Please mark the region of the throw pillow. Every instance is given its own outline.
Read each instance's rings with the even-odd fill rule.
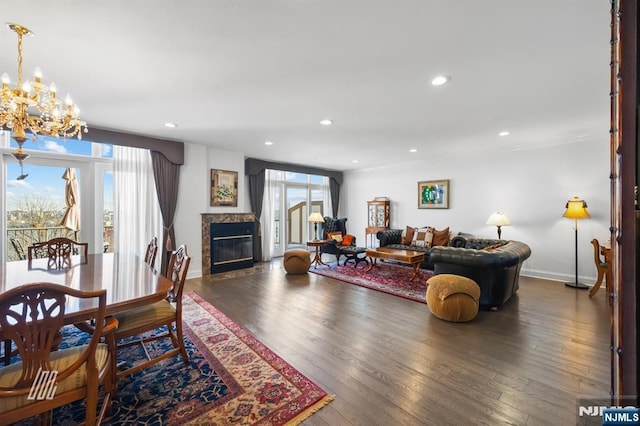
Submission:
[[[329,232],[328,234],[327,232],[328,239],[332,239],[336,241],[338,243],[342,243],[343,241],[343,237],[341,232]]]
[[[411,245],[422,247],[430,248],[433,240],[433,227],[427,227],[425,228],[420,228],[415,230],[413,239]]]
[[[496,243],[485,247],[481,250],[489,251],[493,250],[502,246],[507,243],[502,242],[498,242],[500,243]]]
[[[346,234],[343,238],[342,241],[342,245],[347,246],[348,246],[352,245],[354,236],[350,234]]]
[[[405,227],[407,228],[403,231],[401,239],[401,244],[406,245],[410,245],[412,242],[415,230],[415,228],[408,226]]]
[[[449,243],[449,227],[448,227],[443,230],[439,231],[435,229],[433,229],[433,237],[432,246],[447,246]]]

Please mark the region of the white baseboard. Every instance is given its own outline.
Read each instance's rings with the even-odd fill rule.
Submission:
[[[534,278],[538,278],[562,282],[575,282],[575,275],[571,274],[561,274],[549,272],[548,271],[536,270],[526,269],[528,270],[521,270],[520,275]],[[578,276],[578,281],[585,284],[592,287],[596,280],[596,276]]]

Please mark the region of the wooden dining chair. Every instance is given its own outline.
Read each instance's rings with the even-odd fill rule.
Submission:
[[[151,241],[149,242],[147,246],[144,260],[146,264],[147,264],[152,268],[154,268],[156,256],[158,248],[157,241],[158,243],[157,237],[153,237]]]
[[[604,257],[602,258],[600,257],[603,252],[604,248],[600,245],[597,239],[592,239],[591,243],[594,249],[594,262],[597,269],[597,279],[595,283],[590,290],[589,293],[590,296],[594,296],[600,288],[604,277],[606,279],[609,266],[607,261]],[[606,283],[607,293],[609,291],[611,284],[607,278]]]
[[[159,302],[145,306],[135,308],[115,316],[118,321],[118,327],[115,334],[118,350],[125,347],[140,344],[144,347],[145,343],[161,339],[170,338],[173,346],[172,350],[166,351],[158,356],[154,357],[145,349],[147,360],[132,366],[122,366],[122,369],[118,369],[116,375],[119,379],[177,354],[181,354],[184,362],[188,364],[188,357],[184,343],[182,327],[182,296],[185,279],[191,259],[188,255],[186,246],[182,245],[172,254],[169,261],[167,277],[172,281],[173,286],[167,298]],[[155,330],[162,327],[167,329],[154,336],[146,336],[130,341],[119,343],[122,339],[143,334],[146,332]],[[116,362],[114,358],[114,370],[116,367]]]
[[[86,264],[88,257],[88,243],[78,242],[68,238],[63,237],[59,237],[43,242],[34,244],[28,247],[28,262],[31,263],[34,258],[38,258],[40,253],[44,252],[48,258],[48,268],[53,269],[62,269],[71,267],[71,256],[80,250],[82,262]]]
[[[115,389],[115,379],[112,368],[112,358],[115,354],[115,342],[112,335],[118,323],[113,318],[105,319],[106,299],[106,290],[83,291],[52,283],[31,283],[0,293],[0,328],[4,336],[14,342],[19,356],[18,361],[0,368],[0,423],[9,424],[40,414],[41,424],[51,424],[51,410],[78,400],[85,400],[86,419],[85,424],[90,425],[100,424],[101,418],[110,413],[111,397]],[[58,336],[64,324],[67,303],[94,303],[97,309],[85,319],[95,321],[95,332],[86,344],[53,351]],[[98,413],[99,387],[104,383],[104,396],[101,408]],[[99,342],[106,337],[107,344]]]

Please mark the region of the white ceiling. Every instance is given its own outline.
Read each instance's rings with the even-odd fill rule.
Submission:
[[[55,81],[61,96],[70,93],[90,126],[208,145],[219,149],[244,152],[247,157],[308,164],[342,171],[430,158],[429,154],[446,148],[458,152],[492,149],[519,149],[573,142],[592,137],[607,139],[609,123],[609,0],[106,0],[0,0],[0,23],[15,22],[30,28],[35,35],[24,39],[24,73],[30,77],[35,66],[41,66],[46,82]],[[17,72],[17,36],[4,25],[0,29],[0,73],[8,72],[15,81]],[[452,76],[445,86],[432,87],[429,80],[440,73]],[[320,126],[323,117],[334,120],[334,126]],[[175,130],[162,126],[169,121],[179,124]],[[512,133],[506,137],[497,136],[504,129]]]

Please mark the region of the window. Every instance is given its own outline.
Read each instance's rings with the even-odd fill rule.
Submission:
[[[75,139],[66,140],[40,136],[35,143],[29,139],[23,147],[31,156],[24,162],[22,170],[11,154],[16,144],[9,137],[9,132],[0,130],[0,153],[2,158],[0,180],[3,189],[1,211],[2,221],[0,227],[1,234],[0,257],[3,261],[12,261],[21,259],[20,249],[39,241],[44,241],[59,236],[65,236],[88,243],[92,253],[108,250],[113,229],[112,148],[107,144],[99,144],[85,140],[79,141]],[[73,168],[77,176],[80,206],[80,230],[74,231],[60,225],[67,208],[65,200],[66,181],[62,177],[67,168]]]
[[[274,256],[281,256],[289,248],[306,246],[306,241],[313,238],[313,225],[307,221],[310,212],[315,211],[323,212],[325,185],[328,185],[328,179],[322,176],[282,171],[277,171],[276,176],[275,199],[273,207],[272,216],[274,222],[273,227]]]

